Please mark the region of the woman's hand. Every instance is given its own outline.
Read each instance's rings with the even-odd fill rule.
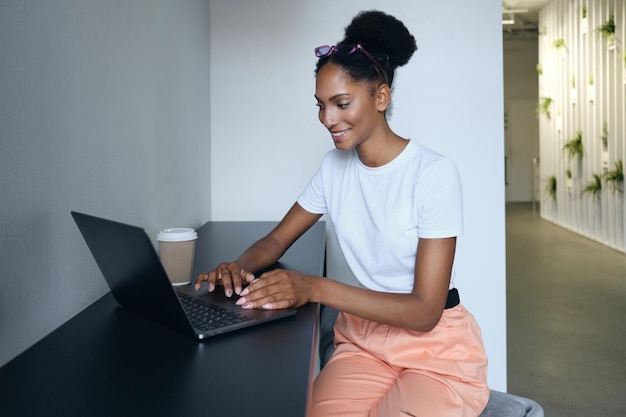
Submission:
[[[244,283],[250,283],[255,279],[254,274],[241,268],[240,265],[235,262],[230,262],[228,263],[222,263],[212,271],[208,273],[202,273],[198,275],[195,284],[196,292],[200,289],[204,281],[207,281],[208,291],[213,292],[218,284],[223,285],[225,295],[230,298],[234,293],[238,295],[242,293]]]
[[[253,309],[257,308],[270,309],[274,309],[297,308],[311,301],[314,287],[315,278],[295,271],[278,269],[265,273],[250,283],[241,293],[241,298],[235,303],[246,309]]]

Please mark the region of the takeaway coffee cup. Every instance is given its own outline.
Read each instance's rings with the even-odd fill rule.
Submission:
[[[193,228],[171,228],[161,230],[157,235],[157,240],[159,243],[159,254],[161,262],[171,282],[174,286],[189,284],[191,280],[191,276],[193,269],[194,256],[197,233]]]

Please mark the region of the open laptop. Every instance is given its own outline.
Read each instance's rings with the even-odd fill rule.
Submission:
[[[145,230],[138,227],[72,211],[72,215],[114,296],[119,304],[174,330],[198,339],[202,339],[281,318],[292,316],[296,313],[296,309],[270,310],[246,310],[235,304],[236,296],[228,298],[218,289],[212,293],[202,290],[198,292],[190,285],[173,287]]]

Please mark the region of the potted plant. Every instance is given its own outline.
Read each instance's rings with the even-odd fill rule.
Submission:
[[[615,24],[614,17],[612,14],[607,21],[595,30],[600,34],[602,38],[608,41],[609,45],[613,45],[615,40]]]
[[[623,184],[624,179],[623,170],[623,162],[624,161],[620,160],[615,162],[615,168],[605,173],[605,178],[608,184],[612,187],[613,191],[617,191],[622,192],[624,191]]]
[[[601,136],[600,137],[602,141],[603,149],[604,150],[608,150],[608,130],[607,123],[608,122],[604,121],[603,126],[603,132]]]
[[[607,123],[608,122],[604,121],[603,126],[603,130],[602,134],[600,138],[602,142],[601,161],[603,167],[608,167],[609,163],[608,140],[608,130]]]
[[[568,193],[571,193],[572,185],[572,174],[571,169],[568,168],[566,171],[566,186]]]
[[[593,175],[594,179],[586,184],[585,188],[583,189],[582,194],[586,193],[590,195],[597,200],[601,200],[602,183],[602,179],[601,175],[595,173],[591,175]]]
[[[537,115],[540,116],[541,114],[545,114],[549,119],[551,117],[550,108],[552,101],[553,100],[549,97],[541,97],[536,110]]]
[[[582,133],[579,129],[576,136],[565,143],[563,147],[563,151],[567,154],[570,159],[572,159],[577,156],[580,162],[583,155],[583,150]]]
[[[552,46],[558,50],[559,54],[562,59],[565,59],[566,55],[566,52],[569,52],[564,39],[560,38],[553,41]]]
[[[567,49],[565,42],[563,38],[560,38],[553,41],[553,47],[555,47],[557,49],[562,49],[560,48]]]
[[[557,195],[557,179],[555,175],[548,177],[546,180],[546,185],[545,190],[552,200],[556,201]]]

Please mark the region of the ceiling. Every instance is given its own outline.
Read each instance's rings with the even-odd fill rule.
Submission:
[[[537,36],[538,30],[539,11],[554,0],[505,0],[501,2],[503,12],[502,16],[503,20],[512,17],[515,22],[514,24],[503,24],[503,32],[504,36]],[[504,12],[510,10],[517,12],[510,14]]]

